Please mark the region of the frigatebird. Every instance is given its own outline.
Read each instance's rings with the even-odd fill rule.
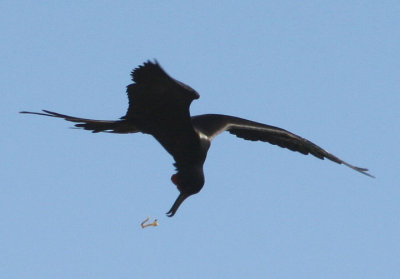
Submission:
[[[129,105],[126,115],[115,121],[86,119],[62,114],[46,110],[39,112],[20,112],[60,118],[77,123],[76,127],[91,131],[94,133],[103,132],[122,134],[139,132],[152,135],[166,150],[175,160],[176,173],[172,175],[171,180],[176,186],[180,193],[166,216],[173,217],[185,199],[201,190],[205,182],[203,167],[212,140],[219,134],[225,131],[245,140],[265,142],[305,154],[311,154],[320,159],[326,158],[339,164],[343,164],[352,169],[368,176],[373,177],[367,169],[354,166],[340,159],[308,140],[283,129],[276,127],[232,116],[217,114],[206,114],[194,116],[190,116],[189,108],[193,100],[197,99],[201,96],[193,89],[187,85],[169,76],[162,68],[157,61],[148,61],[132,71],[131,75],[133,83],[127,86],[127,93],[129,101]]]

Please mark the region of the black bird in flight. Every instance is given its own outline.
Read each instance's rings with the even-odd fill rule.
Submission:
[[[280,128],[232,116],[216,114],[207,114],[195,116],[190,116],[189,108],[192,101],[200,97],[196,91],[187,85],[169,76],[156,61],[148,61],[132,71],[131,75],[134,83],[127,86],[127,93],[129,100],[129,105],[126,115],[115,121],[103,120],[95,120],[69,116],[46,110],[42,112],[35,112],[21,111],[25,113],[61,118],[72,122],[76,122],[75,126],[95,133],[104,132],[122,134],[139,132],[152,135],[172,156],[175,161],[176,173],[172,175],[171,180],[176,186],[180,193],[170,210],[166,213],[171,218],[185,199],[201,190],[205,182],[203,167],[211,142],[217,135],[225,131],[237,136],[246,140],[265,142],[305,154],[311,154],[320,159],[326,158],[339,164],[343,164],[367,176],[374,177],[367,173],[368,169],[354,166],[333,155],[306,139]]]

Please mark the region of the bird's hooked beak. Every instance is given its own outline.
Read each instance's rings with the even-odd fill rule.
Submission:
[[[190,196],[189,194],[184,193],[180,193],[170,210],[166,213],[168,217],[170,217],[174,216],[179,207],[186,198]]]

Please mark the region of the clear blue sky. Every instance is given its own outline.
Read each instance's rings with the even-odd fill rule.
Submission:
[[[96,1],[0,1],[0,56],[2,133],[0,139],[0,278],[318,278],[400,278],[400,185],[399,181],[400,103],[400,1],[231,1]],[[62,120],[18,114],[18,111],[47,109],[76,116],[101,119],[115,119],[125,114],[127,107],[125,88],[130,82],[129,71],[145,61],[156,58],[170,75],[188,84],[199,92],[201,98],[192,104],[191,114],[212,113],[231,114],[284,128],[309,139],[348,162],[367,168],[378,178],[372,179],[337,164],[292,152],[264,143],[247,142],[225,133],[214,140],[205,167],[206,185],[199,194],[188,199],[172,219],[164,216],[179,193],[169,179],[174,172],[172,159],[152,137],[143,134],[127,135],[97,134],[67,128],[73,125]],[[160,226],[143,230],[139,224],[148,216],[159,219]]]

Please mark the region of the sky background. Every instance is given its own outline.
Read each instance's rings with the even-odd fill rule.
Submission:
[[[0,278],[319,278],[400,278],[400,183],[399,179],[400,135],[400,1],[226,1],[4,1],[0,3],[0,82],[2,130],[0,140]],[[172,157],[149,135],[137,134],[128,135],[96,134],[68,128],[73,124],[57,119],[18,114],[22,110],[37,111],[47,109],[80,117],[99,119],[116,119],[125,114],[127,108],[126,85],[131,84],[129,72],[148,59],[156,59],[171,76],[188,84],[199,92],[202,98],[192,103],[191,114],[214,113],[230,114],[281,127],[309,139],[339,157],[357,166],[368,167],[377,179],[372,179],[343,166],[296,153],[265,143],[244,141],[229,134],[222,134],[213,141],[205,166],[206,184],[200,193],[188,199],[172,219],[164,216],[179,193],[169,179],[174,172]],[[139,224],[148,216],[158,218],[160,226],[142,229]]]

